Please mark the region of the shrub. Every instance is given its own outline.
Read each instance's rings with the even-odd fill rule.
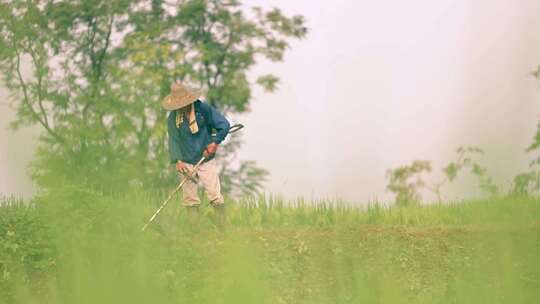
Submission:
[[[38,215],[38,210],[34,206],[22,204],[22,202],[12,198],[4,198],[0,197],[0,293],[7,297],[13,289],[14,282],[21,281],[28,283],[34,283],[33,279],[38,278],[52,269],[55,264],[55,256],[51,238],[45,225]]]

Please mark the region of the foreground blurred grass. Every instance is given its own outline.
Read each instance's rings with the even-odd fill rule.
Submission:
[[[204,208],[199,232],[192,232],[178,203],[168,206],[153,228],[142,234],[140,228],[165,196],[143,191],[120,197],[90,192],[74,188],[35,199],[29,206],[5,199],[0,210],[0,303],[537,303],[540,299],[540,201],[535,198],[511,198],[455,204],[400,208],[385,208],[374,206],[361,210],[319,201],[316,206],[300,201],[291,203],[272,198],[227,203],[228,224],[224,232],[216,231],[211,208]]]

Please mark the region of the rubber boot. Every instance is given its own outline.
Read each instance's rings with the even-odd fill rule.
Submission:
[[[194,206],[186,206],[187,216],[191,231],[194,232],[198,232],[199,228],[200,214],[198,205]]]
[[[226,221],[226,217],[225,206],[224,204],[216,204],[218,205],[213,205],[215,216],[215,220],[216,226],[220,229],[224,229]]]

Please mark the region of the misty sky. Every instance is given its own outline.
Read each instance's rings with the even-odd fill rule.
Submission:
[[[474,144],[486,150],[485,163],[501,184],[506,187],[514,174],[526,168],[528,156],[523,152],[532,139],[540,113],[540,82],[528,75],[540,62],[540,0],[504,0],[370,1],[336,0],[323,5],[314,1],[250,0],[246,4],[281,8],[288,14],[304,14],[311,30],[306,40],[294,42],[283,63],[260,63],[252,75],[274,73],[281,77],[280,89],[272,95],[255,89],[251,112],[240,118],[246,126],[241,159],[253,159],[272,172],[267,191],[288,197],[325,198],[337,197],[356,202],[387,198],[385,175],[387,169],[419,159],[430,159],[437,167],[452,159],[455,149],[460,145]],[[35,131],[26,129],[15,134],[0,129],[0,193],[26,194],[30,186],[25,167],[33,152]],[[450,189],[451,195],[474,195],[466,189],[471,180],[465,179],[461,181],[462,192]],[[13,114],[5,107],[0,106],[0,122],[4,127]],[[6,96],[5,91],[0,91],[0,97]]]

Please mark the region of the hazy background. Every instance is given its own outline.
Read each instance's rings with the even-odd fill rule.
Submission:
[[[501,185],[507,185],[515,173],[526,168],[528,157],[523,151],[531,141],[540,112],[540,83],[528,74],[540,63],[539,0],[485,0],[389,1],[337,1],[324,5],[311,1],[251,0],[244,4],[281,8],[288,14],[304,14],[311,32],[306,40],[294,42],[283,63],[277,64],[262,62],[253,74],[273,72],[283,78],[277,93],[267,94],[256,88],[251,113],[240,118],[246,126],[241,158],[255,160],[271,171],[268,192],[291,197],[303,196],[309,198],[339,197],[351,201],[363,202],[377,198],[387,199],[385,175],[387,169],[418,159],[429,159],[439,166],[452,159],[458,145],[473,144],[485,149],[487,153],[485,163]],[[15,133],[4,130],[14,114],[6,106],[0,107],[0,193],[30,196],[31,184],[26,174],[26,167],[34,152],[36,131],[28,128]],[[465,178],[458,186],[461,192],[454,188],[449,190],[452,195],[476,195],[465,186],[471,181]],[[0,102],[4,101],[7,92],[0,88]]]

